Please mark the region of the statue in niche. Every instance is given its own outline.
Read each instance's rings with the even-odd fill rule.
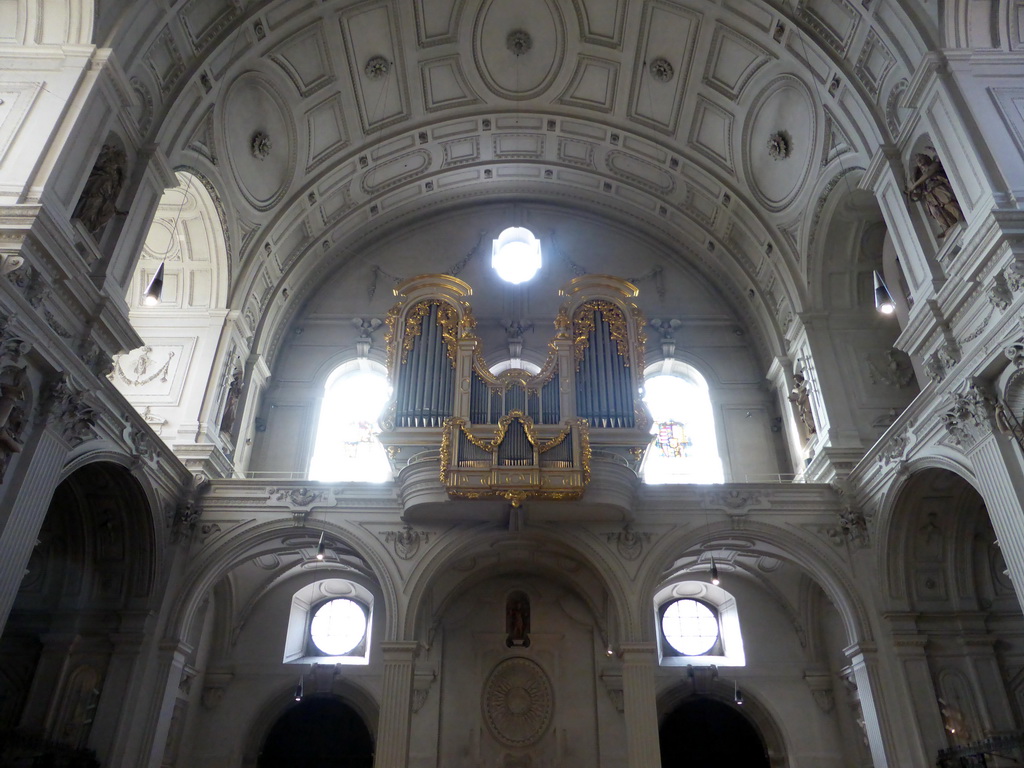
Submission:
[[[936,156],[923,153],[918,153],[913,156],[912,182],[905,192],[911,201],[923,203],[929,216],[939,224],[941,230],[937,236],[942,239],[952,227],[964,220],[964,216],[943,166]]]
[[[28,417],[26,413],[26,393],[29,387],[27,372],[24,368],[9,366],[0,372],[0,483],[13,456],[23,450],[22,437],[28,423]]]
[[[805,438],[808,438],[816,433],[816,428],[811,408],[807,381],[803,375],[797,373],[794,377],[794,385],[787,399],[796,406],[799,418],[804,428]]]
[[[225,433],[230,433],[233,429],[236,417],[237,407],[240,400],[243,388],[243,375],[241,369],[236,366],[234,370],[228,386],[228,390],[220,426],[220,430]]]
[[[531,643],[529,636],[530,628],[530,604],[528,596],[522,592],[518,591],[509,594],[506,604],[506,647],[512,648],[517,646],[525,648],[529,647]]]
[[[101,229],[114,215],[126,215],[127,213],[116,208],[116,201],[121,192],[126,177],[126,158],[124,150],[114,145],[104,145],[86,183],[72,216],[80,221],[91,234]]]

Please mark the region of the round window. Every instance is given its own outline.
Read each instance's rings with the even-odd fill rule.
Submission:
[[[341,598],[329,601],[320,606],[313,615],[310,627],[310,635],[313,643],[320,652],[330,656],[339,656],[347,654],[357,647],[366,635],[367,619],[365,609],[358,603],[349,599]]]
[[[662,616],[662,630],[664,638],[673,649],[682,655],[695,656],[705,654],[714,647],[719,637],[719,629],[717,617],[708,606],[698,601],[690,599],[682,599],[671,603],[665,610]]]

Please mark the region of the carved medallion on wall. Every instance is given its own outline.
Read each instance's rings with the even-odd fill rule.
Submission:
[[[552,719],[553,705],[552,687],[546,674],[538,664],[526,658],[514,657],[505,660],[496,665],[485,683],[483,695],[483,708],[486,722],[491,732],[498,741],[507,746],[522,747],[536,744],[547,730]]]

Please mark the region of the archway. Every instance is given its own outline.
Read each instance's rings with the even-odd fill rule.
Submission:
[[[155,554],[149,505],[144,490],[125,468],[109,462],[94,462],[75,470],[56,488],[0,643],[0,732],[12,733],[0,755],[0,764],[11,764],[23,756],[19,750],[30,749],[58,761],[93,750],[102,760],[117,737],[132,670],[144,647],[142,642],[120,644],[112,639],[150,612]],[[45,738],[45,747],[30,746]]]
[[[682,702],[663,720],[659,733],[662,767],[677,766],[730,765],[748,768],[769,768],[770,764],[763,740],[753,724],[734,706],[707,697],[693,697]]]
[[[356,710],[340,699],[330,696],[307,697],[283,713],[269,731],[257,764],[259,768],[292,768],[298,766],[316,766],[320,768],[372,768],[375,747],[369,729]]]

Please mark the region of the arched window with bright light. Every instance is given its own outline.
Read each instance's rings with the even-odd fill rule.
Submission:
[[[327,378],[316,434],[316,440],[309,472],[309,479],[327,482],[384,482],[392,478],[390,464],[378,437],[380,431],[379,418],[390,396],[390,388],[382,367],[363,359],[341,365]]]
[[[714,417],[708,386],[702,375],[693,367],[674,360],[668,367],[661,365],[645,381],[644,400],[652,416],[652,442],[648,449],[642,468],[643,481],[650,484],[681,483],[720,483],[724,481],[723,463],[719,454]]]

